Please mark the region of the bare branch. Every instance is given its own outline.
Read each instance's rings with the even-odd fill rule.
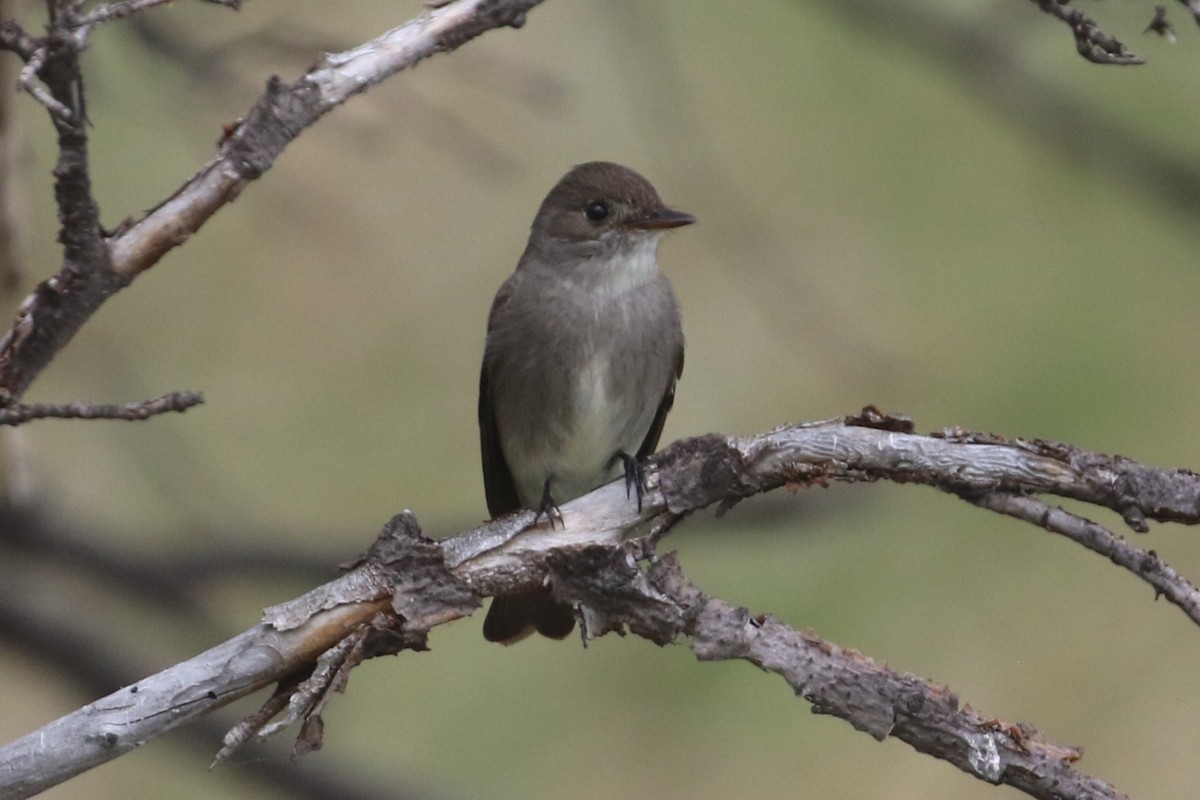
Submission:
[[[24,31],[16,21],[11,19],[0,19],[0,50],[6,50],[16,53],[23,61],[28,62],[40,47],[39,42]]]
[[[1200,213],[1200,172],[1193,157],[1176,156],[1127,125],[1119,124],[1110,110],[1084,100],[1080,94],[1021,57],[1018,38],[1002,37],[996,27],[939,12],[935,6],[913,0],[891,0],[885,4],[869,0],[820,0],[820,6],[841,17],[844,22],[890,44],[903,46],[916,58],[926,60],[962,85],[963,90],[987,97],[989,107],[1026,132],[1031,146],[1044,148],[1069,160],[1076,143],[1070,131],[1087,130],[1090,163],[1100,172],[1118,179],[1126,192],[1131,186],[1154,195],[1168,208],[1190,222]]]
[[[222,758],[243,742],[280,729],[269,720],[287,708],[284,721],[303,720],[300,749],[320,747],[322,708],[360,658],[426,647],[429,629],[471,614],[483,596],[549,586],[557,599],[577,604],[589,636],[623,629],[661,644],[687,635],[700,659],[742,658],[781,675],[820,713],[834,714],[876,737],[895,736],[986,781],[1011,785],[1037,798],[1119,798],[1114,789],[1072,769],[1079,751],[1046,743],[1032,727],[986,718],[960,705],[949,691],[924,679],[896,674],[873,660],[763,616],[755,617],[702,594],[686,581],[670,557],[655,559],[649,540],[622,541],[630,532],[650,530],[655,537],[688,512],[716,502],[723,507],[773,487],[823,484],[829,480],[918,482],[944,489],[987,507],[1064,532],[1082,522],[1022,503],[1030,491],[1071,497],[1120,511],[1135,526],[1152,519],[1200,523],[1200,477],[1185,470],[1158,471],[1124,458],[1092,454],[1059,444],[1011,440],[956,431],[935,436],[913,435],[910,422],[868,409],[856,417],[787,427],[747,439],[711,435],[677,442],[655,457],[641,513],[618,481],[563,506],[562,527],[534,526],[534,512],[518,512],[438,543],[423,539],[410,512],[396,517],[353,571],[291,602],[265,610],[262,624],[198,656],[109,696],[0,749],[0,796],[25,797],[271,683],[284,683],[263,710],[229,733]],[[1171,598],[1175,575],[1155,560],[1156,586]],[[1146,563],[1122,557],[1112,559],[1142,576]],[[1183,607],[1186,592],[1173,599]]]
[[[435,53],[452,51],[485,32],[502,26],[521,27],[527,12],[542,0],[458,0],[436,10],[426,11],[412,21],[350,51],[326,56],[321,64],[290,84],[272,78],[266,91],[221,144],[217,155],[171,197],[141,220],[106,239],[99,239],[99,224],[85,214],[69,214],[63,200],[75,200],[70,210],[78,213],[85,207],[78,192],[58,192],[67,252],[61,272],[41,285],[22,303],[13,326],[0,339],[0,406],[17,402],[40,372],[106,299],[195,233],[209,218],[267,170],[295,137],[341,103]],[[53,49],[41,73],[57,102],[72,110],[71,124],[57,116],[60,135],[59,189],[79,188],[87,176],[81,88],[77,68],[64,38],[62,58]],[[59,80],[45,74],[50,67],[70,71],[74,64],[73,80]],[[77,90],[78,108],[53,87]],[[100,252],[82,247],[94,238]]]
[[[50,418],[73,419],[114,419],[134,421],[147,419],[152,416],[173,412],[183,412],[204,402],[203,393],[190,391],[180,391],[166,394],[150,400],[117,405],[76,402],[67,404],[18,404],[8,408],[0,408],[0,425],[15,426],[36,419]]]
[[[654,458],[661,468],[661,489],[647,498],[647,514],[640,520],[608,519],[612,542],[641,522],[658,518],[664,509],[676,515],[717,503],[724,509],[746,497],[784,485],[801,486],[837,481],[889,481],[933,486],[977,504],[1065,534],[1073,529],[1064,512],[1049,515],[1048,522],[1024,504],[1000,502],[1001,495],[1046,494],[1079,500],[1116,511],[1134,531],[1147,531],[1147,520],[1200,525],[1200,476],[1189,470],[1158,470],[1124,457],[1089,452],[1058,443],[1010,439],[955,430],[931,436],[913,434],[909,420],[887,416],[870,407],[854,417],[790,426],[744,440],[714,435],[678,441]],[[1094,522],[1079,531],[1078,541],[1133,573],[1200,625],[1197,588],[1158,558],[1129,545]],[[442,542],[451,566],[471,560],[487,564],[493,557],[483,551],[504,546],[492,568],[506,569],[527,554],[521,545],[508,546],[505,538],[477,541],[482,532],[473,532]],[[569,546],[596,541],[590,532],[582,542],[571,535],[572,526],[537,537],[535,546]],[[692,474],[680,468],[691,463],[704,464],[709,471],[699,483],[679,482]],[[535,573],[525,577],[534,585],[545,576]]]
[[[541,0],[464,0],[441,7],[354,49],[324,56],[323,62],[289,85],[276,79],[269,82],[267,90],[223,144],[218,155],[171,198],[111,242],[114,270],[131,278],[152,265],[169,250],[183,241],[223,205],[233,199],[247,184],[269,169],[288,143],[329,111],[387,78],[436,53],[453,50],[493,27],[523,25],[525,12]]]
[[[1100,30],[1096,22],[1085,15],[1081,10],[1068,8],[1063,0],[1034,0],[1042,10],[1061,20],[1071,28],[1076,44],[1077,50],[1085,59],[1098,64],[1133,65],[1145,64],[1145,59],[1130,52],[1122,42]]]
[[[79,59],[84,39],[54,20],[71,20],[76,4],[62,6],[50,2],[51,29],[22,71],[22,84],[48,107],[57,133],[58,156],[54,171],[56,201],[61,228],[58,238],[63,247],[63,264],[56,275],[40,284],[19,306],[16,322],[0,341],[0,407],[9,407],[18,400],[34,374],[18,374],[19,387],[4,379],[14,366],[9,348],[16,346],[39,371],[108,297],[129,283],[127,279],[112,271],[108,250],[103,240],[98,208],[91,190],[84,88]],[[33,82],[40,78],[49,93]]]
[[[31,607],[28,601],[10,582],[0,585],[0,639],[19,647],[47,673],[60,672],[77,691],[93,696],[102,696],[118,686],[131,685],[148,672],[144,665],[140,666],[127,649],[115,649],[110,636],[96,628],[94,615],[86,619],[66,608]],[[379,800],[386,798],[413,800],[432,800],[441,796],[424,787],[408,785],[400,776],[390,775],[386,785],[371,785],[363,774],[338,765],[270,758],[241,761],[232,776],[257,788],[265,780],[282,796],[298,800]],[[210,715],[183,728],[177,734],[190,750],[209,755],[233,722],[224,715]]]
[[[973,504],[1032,523],[1052,532],[1059,533],[1108,558],[1115,564],[1132,572],[1154,587],[1155,591],[1180,608],[1194,622],[1200,626],[1200,590],[1166,564],[1152,551],[1148,552],[1131,544],[1096,523],[1059,508],[1053,508],[1038,499],[1025,495],[1000,492],[988,492],[981,495],[960,495]]]
[[[57,100],[44,88],[38,83],[38,74],[45,65],[48,54],[46,47],[41,47],[33,52],[27,63],[18,76],[18,85],[27,92],[46,108],[53,116],[66,123],[71,123],[73,116],[71,110],[64,104]]]
[[[769,615],[756,615],[703,594],[685,578],[670,554],[633,576],[618,564],[595,572],[593,561],[579,577],[593,589],[585,594],[596,601],[617,597],[614,587],[623,586],[622,603],[601,609],[610,615],[608,624],[626,624],[632,632],[677,630],[690,638],[691,647],[700,661],[743,660],[784,678],[798,696],[812,704],[813,713],[836,715],[880,741],[894,736],[919,751],[951,763],[964,772],[989,783],[1010,785],[1030,796],[1046,800],[1124,798],[1105,782],[1080,774],[1072,766],[1081,756],[1080,750],[1047,742],[1032,726],[1002,722],[959,705],[958,697],[948,688],[914,675],[900,674],[862,654],[823,639],[809,631],[798,631]],[[643,590],[636,603],[629,597],[630,587]],[[571,594],[586,593],[571,585]]]
[[[121,0],[117,2],[105,3],[73,20],[73,27],[82,27],[122,19],[147,9],[173,2],[175,0]]]

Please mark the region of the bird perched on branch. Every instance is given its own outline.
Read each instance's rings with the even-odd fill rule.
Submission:
[[[484,481],[489,513],[494,517],[522,508],[533,509],[553,526],[559,515],[558,506],[623,475],[640,508],[644,487],[643,461],[656,449],[684,362],[684,341],[677,298],[656,260],[657,246],[666,230],[694,223],[694,216],[668,208],[648,180],[632,170],[610,162],[590,162],[572,168],[551,190],[537,212],[525,250],[511,276],[501,285],[491,307],[481,373],[478,412]],[[483,623],[487,640],[514,644],[535,631],[552,638],[565,638],[574,627],[573,609],[542,593],[496,596]]]

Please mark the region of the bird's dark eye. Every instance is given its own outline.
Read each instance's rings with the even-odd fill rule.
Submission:
[[[585,213],[588,219],[594,222],[600,222],[607,218],[609,214],[608,206],[603,201],[592,201],[585,207]]]

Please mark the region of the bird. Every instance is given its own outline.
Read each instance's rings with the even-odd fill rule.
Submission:
[[[611,162],[595,161],[572,167],[549,192],[536,213],[524,251],[513,273],[501,285],[490,308],[481,370],[478,410],[483,478],[488,509],[493,518],[520,509],[531,509],[554,525],[559,505],[625,475],[627,495],[635,492],[640,511],[644,487],[643,461],[655,451],[684,366],[684,341],[679,304],[671,284],[656,262],[658,245],[666,231],[696,222],[693,216],[666,206],[650,182],[634,170]],[[546,591],[495,596],[482,629],[487,640],[511,645],[536,631],[549,638],[564,639],[575,627],[572,606],[555,602]]]

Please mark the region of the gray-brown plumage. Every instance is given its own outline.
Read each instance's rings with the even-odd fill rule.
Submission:
[[[493,517],[521,508],[533,508],[553,521],[559,505],[623,475],[640,500],[643,487],[640,461],[655,451],[683,366],[684,342],[677,299],[656,261],[657,245],[665,230],[694,222],[692,216],[667,208],[649,182],[637,173],[614,163],[590,162],[571,169],[550,192],[537,213],[527,245],[514,273],[501,286],[492,305],[480,381],[479,419],[484,481],[489,511]],[[554,638],[566,637],[574,626],[572,610],[541,593],[495,597],[484,623],[485,638],[511,644],[535,631]]]

